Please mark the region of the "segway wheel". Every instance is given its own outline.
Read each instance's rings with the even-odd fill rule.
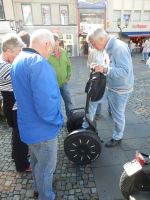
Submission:
[[[101,150],[101,142],[100,138],[95,132],[88,130],[81,129],[79,130],[74,131],[67,136],[64,142],[64,149],[65,153],[68,158],[68,159],[77,164],[82,165],[90,164],[91,162],[95,160],[100,156]]]
[[[123,196],[126,200],[129,200],[130,199],[130,195],[134,194],[138,192],[139,192],[138,187],[136,185],[137,180],[136,175],[130,176],[129,177],[125,171],[123,171],[122,176],[121,174],[119,186]],[[138,186],[138,183],[137,184]]]
[[[76,112],[73,112],[69,118],[67,122],[67,129],[70,134],[73,130],[74,131],[78,129],[81,129],[84,115],[84,112],[80,111]]]

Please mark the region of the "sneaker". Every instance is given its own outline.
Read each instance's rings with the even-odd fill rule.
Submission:
[[[101,114],[96,114],[95,116],[95,120],[99,120],[102,116]]]
[[[105,145],[105,147],[109,148],[117,146],[119,143],[120,145],[121,139],[120,140],[116,140],[112,138],[112,139],[108,141]]]

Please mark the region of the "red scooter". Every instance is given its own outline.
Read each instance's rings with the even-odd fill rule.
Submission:
[[[135,159],[130,162],[127,163],[123,166],[124,170],[120,178],[120,184],[119,184],[122,194],[126,200],[129,200],[130,196],[130,195],[137,194],[144,191],[149,191],[150,193],[150,156],[146,154],[138,152],[136,152]]]

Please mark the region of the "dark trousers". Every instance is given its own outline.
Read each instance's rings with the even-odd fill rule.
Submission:
[[[24,143],[21,141],[18,128],[17,119],[17,110],[12,110],[13,106],[14,106],[15,100],[13,92],[2,92],[3,100],[3,111],[6,117],[8,125],[11,127],[12,127],[12,156],[14,160],[17,172],[18,171],[23,171],[29,167],[29,162],[27,156],[28,158],[28,146]]]

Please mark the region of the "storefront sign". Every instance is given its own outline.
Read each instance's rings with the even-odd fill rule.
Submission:
[[[78,0],[78,4],[79,8],[85,9],[83,8],[87,9],[91,8],[92,9],[102,9],[106,7],[106,0]]]
[[[141,24],[137,24],[132,26],[134,28],[141,28],[139,29],[144,28],[142,29],[147,28],[148,28],[148,25]]]
[[[56,28],[51,29],[52,34],[53,33],[55,33],[59,34],[61,32],[59,28],[56,27]]]

